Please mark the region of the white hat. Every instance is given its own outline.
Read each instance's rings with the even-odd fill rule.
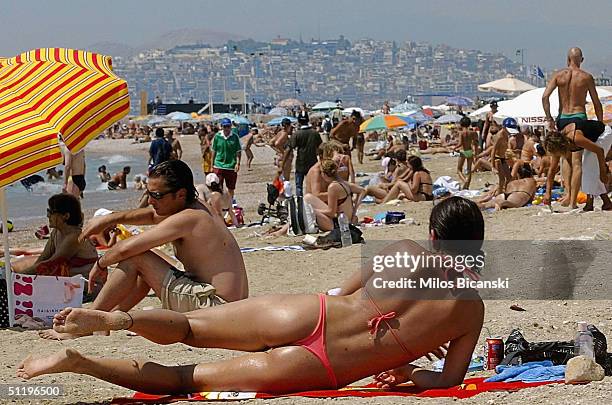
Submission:
[[[108,215],[113,213],[113,211],[104,208],[100,208],[94,213],[94,217],[96,217]]]
[[[219,177],[214,173],[210,173],[206,176],[205,181],[206,186],[210,187],[214,183],[215,183],[219,184],[220,182]]]

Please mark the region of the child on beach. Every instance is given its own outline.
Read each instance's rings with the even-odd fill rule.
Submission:
[[[472,175],[472,165],[474,157],[474,151],[478,152],[478,135],[475,131],[470,131],[471,121],[469,117],[463,117],[460,121],[461,130],[459,134],[460,140],[455,150],[460,153],[457,165],[457,173],[461,182],[463,182],[462,187],[464,190],[469,189]],[[467,161],[467,177],[464,175],[463,168]]]

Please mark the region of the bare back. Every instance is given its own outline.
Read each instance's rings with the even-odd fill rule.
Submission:
[[[560,114],[572,114],[585,112],[586,99],[590,84],[594,81],[592,75],[577,67],[568,67],[556,73],[556,82],[558,90]]]
[[[481,329],[484,315],[484,306],[476,290],[466,289],[461,293],[448,289],[430,289],[412,292],[402,289],[394,291],[375,289],[375,279],[380,278],[396,281],[402,277],[418,281],[422,277],[438,277],[444,280],[444,273],[440,270],[421,268],[412,273],[405,269],[385,270],[380,273],[374,273],[366,285],[367,293],[362,289],[347,297],[328,297],[327,345],[332,366],[338,375],[350,382],[383,370],[395,368],[412,361],[450,341],[449,356],[457,356],[458,342],[461,346],[466,369]],[[395,318],[389,321],[394,333],[410,352],[408,353],[401,347],[383,322],[377,338],[373,338],[367,326],[369,320],[380,315],[379,310],[383,315],[395,311]],[[422,254],[424,248],[412,241],[401,241],[393,245],[393,251],[406,251],[414,255]],[[451,361],[457,363],[457,357]]]

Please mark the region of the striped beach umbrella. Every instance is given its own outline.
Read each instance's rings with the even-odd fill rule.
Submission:
[[[389,114],[385,115],[379,115],[371,118],[363,122],[360,126],[359,131],[364,132],[387,129],[403,127],[415,127],[417,123],[414,119],[408,116]]]
[[[61,48],[47,48],[29,51],[12,58],[0,58],[0,188],[17,180],[61,163],[62,157],[58,139],[59,134],[70,151],[77,152],[88,142],[129,112],[128,84],[113,73],[110,57],[88,52]]]
[[[62,163],[63,158],[60,146],[60,137],[65,146],[74,153],[82,149],[88,142],[129,112],[129,100],[127,83],[112,72],[112,63],[110,57],[89,52],[60,48],[46,48],[33,50],[11,58],[0,58],[0,208],[5,230],[7,219],[7,210],[4,187],[13,182]],[[14,319],[11,296],[13,289],[9,287],[9,317],[12,326]],[[3,232],[5,257],[9,259],[8,232]],[[9,286],[11,281],[10,260],[5,260],[6,279]]]

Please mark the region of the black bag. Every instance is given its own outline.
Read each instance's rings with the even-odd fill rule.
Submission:
[[[566,364],[568,360],[574,356],[574,341],[540,342],[536,342],[528,343],[519,329],[513,329],[505,343],[505,356],[500,365],[515,365],[535,361],[550,360],[556,365],[561,365]],[[588,329],[593,335],[595,360],[606,369],[607,361],[607,344],[605,336],[594,325],[588,325]]]
[[[5,280],[0,278],[0,328],[5,328],[9,327],[9,316],[8,297],[6,284]]]
[[[326,235],[318,238],[322,243],[333,243],[338,244],[334,246],[341,247],[341,233],[336,221],[334,220],[335,228]],[[362,236],[362,231],[358,228],[353,225],[354,224],[349,224],[349,228],[351,235],[352,243],[355,244],[362,243],[366,243]]]

